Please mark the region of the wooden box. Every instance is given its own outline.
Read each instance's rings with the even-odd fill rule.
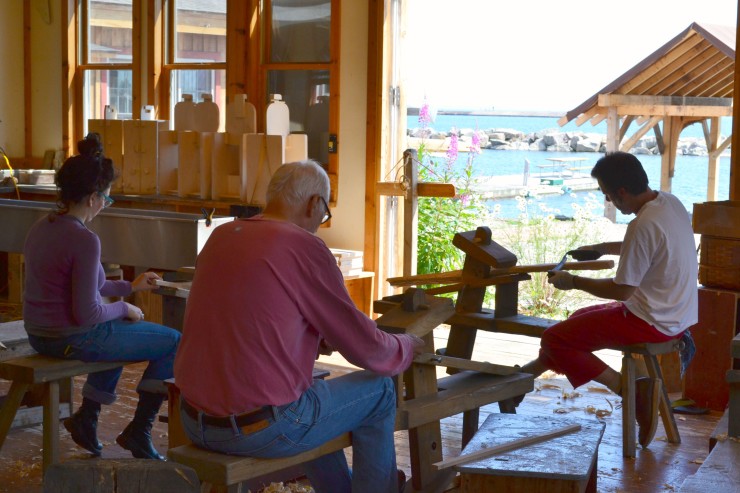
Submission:
[[[699,271],[699,282],[705,286],[735,290],[740,290],[740,239],[718,237],[706,235],[702,235],[701,240]]]
[[[114,165],[121,174],[118,179],[113,182],[111,189],[111,193],[122,193],[124,188],[124,180],[122,175],[124,150],[123,139],[123,120],[90,119],[88,122],[88,131],[100,134],[105,155],[111,159]]]
[[[732,368],[731,344],[737,332],[739,292],[734,291],[699,288],[699,322],[690,328],[696,347],[696,353],[685,374],[683,396],[694,400],[697,406],[719,411],[723,411],[727,405],[729,397],[729,389],[725,374]]]
[[[147,121],[143,120],[123,120],[124,149],[123,162],[123,171],[121,175],[123,182],[123,192],[127,194],[157,194],[157,169],[159,145],[159,132],[166,130],[168,125],[168,121],[158,120]]]
[[[719,237],[740,239],[740,201],[718,201],[694,204],[693,218],[692,219],[694,232],[704,235]]]

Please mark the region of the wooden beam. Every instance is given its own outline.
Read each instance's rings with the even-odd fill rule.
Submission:
[[[655,82],[654,76],[667,69],[669,70],[676,65],[681,65],[685,60],[690,59],[699,54],[702,49],[700,45],[704,38],[697,36],[691,36],[669,51],[662,57],[623,85],[619,90],[622,93],[633,93],[644,94]]]
[[[31,35],[31,9],[30,2],[27,1],[23,3],[23,44],[24,60],[23,64],[24,76],[24,157],[24,167],[28,169],[33,152],[33,108],[32,103],[33,97],[32,82],[32,61],[33,57]]]
[[[642,138],[645,134],[659,123],[663,118],[659,116],[653,116],[632,135],[631,137],[621,144],[620,149],[621,151],[626,152],[630,150],[640,138]]]
[[[625,117],[624,121],[623,119],[620,129],[619,136],[620,143],[621,142],[625,135],[631,124],[635,119],[636,118],[633,114],[629,116]]]
[[[733,152],[731,155],[729,193],[729,200],[740,200],[740,152]],[[733,106],[732,133],[732,149],[740,149],[740,104]],[[733,86],[733,99],[740,102],[740,83]],[[740,81],[740,64],[736,63],[734,69],[734,78]],[[740,29],[736,29],[736,41],[735,46],[740,46]],[[740,25],[740,9],[738,8],[736,21],[736,25]],[[740,7],[740,1],[738,3]]]
[[[619,114],[616,106],[609,106],[607,109],[607,130],[606,151],[607,153],[617,151],[620,143],[619,138]],[[607,200],[605,195],[604,202],[604,216],[612,222],[616,222],[616,209],[613,203]],[[601,94],[598,98],[601,99]]]
[[[683,116],[696,117],[732,116],[732,98],[702,98],[671,96],[640,96],[616,94],[600,94],[598,98],[598,105],[604,107],[615,107],[620,115]]]
[[[420,197],[439,197],[454,198],[456,194],[455,185],[444,183],[424,183],[422,182],[417,184],[417,195]],[[407,192],[408,187],[401,183],[397,182],[378,182],[375,187],[375,191],[377,195],[397,196],[405,196]]]
[[[720,156],[716,151],[718,147],[718,142],[720,137],[721,123],[720,118],[712,118],[706,145],[709,152],[708,163],[707,201],[716,201],[718,196],[719,180],[718,180]]]
[[[423,364],[448,367],[463,370],[468,370],[497,375],[509,375],[520,372],[519,368],[469,360],[468,359],[451,357],[428,353],[422,353],[414,358],[413,362],[419,364]]]
[[[681,94],[680,90],[687,84],[691,84],[695,85],[705,78],[700,75],[710,67],[728,59],[727,57],[710,45],[706,44],[703,50],[690,58],[683,60],[681,64],[675,66],[672,72],[668,74],[662,75],[661,80],[657,81],[645,94],[660,94],[677,95]]]

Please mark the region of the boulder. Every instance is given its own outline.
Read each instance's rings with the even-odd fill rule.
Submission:
[[[601,146],[601,142],[588,139],[579,138],[577,142],[574,150],[577,152],[601,152],[600,150]]]

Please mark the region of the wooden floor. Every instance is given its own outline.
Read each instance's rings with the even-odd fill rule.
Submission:
[[[597,419],[589,410],[606,410],[612,413],[604,418],[606,429],[599,453],[598,474],[598,492],[656,493],[677,491],[685,478],[694,473],[708,453],[708,438],[720,417],[720,413],[700,416],[677,415],[682,442],[679,446],[667,443],[660,425],[655,440],[647,450],[639,450],[637,459],[623,459],[622,454],[620,399],[597,384],[586,384],[575,393],[564,378],[539,378],[535,383],[536,390],[527,396],[517,412],[523,415],[548,415],[560,413],[584,419]],[[39,493],[43,490],[40,467],[41,457],[41,428],[37,427],[11,431],[0,453],[0,492]],[[99,438],[104,444],[103,458],[125,458],[130,456],[113,441],[131,418],[136,402],[135,386],[143,370],[141,364],[126,367],[119,387],[119,399],[113,406],[104,406],[99,425]],[[521,364],[536,356],[538,341],[514,336],[484,333],[479,335],[474,359],[501,364]],[[442,425],[444,457],[455,457],[460,451],[461,415],[443,420]],[[62,429],[61,444],[62,460],[90,457],[87,453],[76,447],[66,431]],[[406,432],[397,432],[396,443],[399,466],[410,476],[410,465]],[[322,357],[321,364],[329,366],[335,376],[350,370],[342,358]],[[161,453],[166,453],[166,425],[157,422],[153,433],[155,444]],[[605,351],[602,355],[611,366],[619,366],[619,354]],[[440,328],[434,333],[439,347],[444,347],[446,331]],[[490,412],[498,412],[497,404],[482,409],[481,422]],[[76,390],[75,399],[79,402],[79,393],[83,380],[79,377],[75,383]],[[0,394],[4,394],[8,386],[0,380]],[[681,397],[675,393],[672,398]]]

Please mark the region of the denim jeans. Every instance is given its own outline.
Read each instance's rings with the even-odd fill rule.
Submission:
[[[208,426],[182,412],[181,417],[185,432],[195,444],[203,448],[227,454],[268,458],[292,456],[316,447],[346,432],[352,432],[353,472],[349,470],[344,452],[340,450],[302,465],[316,493],[396,493],[398,488],[394,437],[396,402],[392,379],[363,371],[358,371],[326,381],[317,379],[295,402],[273,407],[273,416],[268,427],[246,435],[235,425],[231,428]]]
[[[142,321],[136,322],[121,320],[114,320],[98,324],[87,332],[60,338],[41,337],[29,335],[29,343],[39,353],[60,358],[81,360],[87,362],[138,361],[148,360],[149,362],[137,387],[137,392],[167,393],[163,380],[173,377],[173,368],[174,358],[181,334],[175,330],[155,323]],[[102,404],[112,404],[116,398],[115,389],[122,372],[122,367],[89,374],[82,391],[83,396]]]

